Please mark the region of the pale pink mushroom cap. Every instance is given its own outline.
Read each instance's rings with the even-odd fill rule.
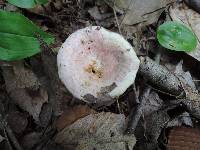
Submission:
[[[134,50],[130,44],[120,35],[116,33],[107,30],[101,27],[97,26],[91,26],[77,31],[70,35],[63,44],[60,49],[57,56],[57,60],[59,77],[70,92],[77,98],[84,100],[84,96],[88,94],[98,98],[104,88],[115,84],[115,87],[108,92],[107,93],[110,97],[115,98],[119,96],[124,93],[129,86],[134,83],[135,77],[139,67],[139,60],[136,55]]]

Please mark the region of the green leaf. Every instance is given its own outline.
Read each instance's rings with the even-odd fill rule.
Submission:
[[[176,22],[170,21],[171,22],[167,22],[159,26],[157,30],[157,38],[160,44],[164,47],[171,50],[180,51],[184,51],[188,52],[193,50],[196,48],[197,44],[197,39],[195,34],[187,27],[184,24]]]
[[[16,6],[23,8],[32,8],[36,6],[37,5],[39,5],[44,4],[48,2],[48,0],[7,0],[8,2]]]
[[[48,44],[52,43],[54,40],[53,36],[43,31],[28,19],[22,15],[18,13],[4,11],[0,9],[0,59],[3,60],[9,60],[9,61],[13,60],[17,60],[29,57],[40,52],[40,44],[37,38],[37,35],[40,35],[43,40]]]

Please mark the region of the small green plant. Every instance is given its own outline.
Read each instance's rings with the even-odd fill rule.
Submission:
[[[48,2],[48,0],[7,0],[8,2],[16,6],[23,8],[32,8],[36,6],[37,5],[39,5],[44,4]]]
[[[178,22],[170,21],[171,22],[166,22],[158,27],[157,32],[157,38],[160,44],[164,47],[171,50],[180,51],[184,51],[188,52],[193,50],[196,48],[197,44],[197,39],[195,34],[187,27],[183,24]]]
[[[38,35],[48,44],[52,43],[54,40],[53,36],[43,31],[37,26],[33,23],[27,18],[21,14],[19,13],[11,12],[0,10],[0,59],[3,60],[9,61],[18,60],[29,57],[36,54],[40,52],[40,44],[37,38],[37,34]]]
[[[48,45],[54,42],[54,37],[51,35],[43,31],[30,20],[21,14],[20,13],[12,12],[5,11],[0,9],[0,59],[2,60],[11,61],[23,59],[34,55],[40,52],[40,43],[38,39],[39,35],[44,41]],[[32,8],[38,5],[44,4],[48,2],[48,0],[6,0],[10,3],[16,6],[23,8]]]

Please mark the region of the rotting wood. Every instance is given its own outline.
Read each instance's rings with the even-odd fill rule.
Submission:
[[[180,80],[179,81],[179,77],[169,71],[168,70],[168,69],[163,66],[158,64],[148,57],[140,57],[141,62],[139,72],[144,78],[145,79],[149,82],[152,87],[158,89],[158,91],[159,91],[174,97],[185,105],[187,109],[190,114],[198,119],[200,119],[200,102],[199,98],[200,96],[197,91],[192,90],[191,87],[188,86]]]
[[[177,76],[172,73],[166,68],[163,66],[158,64],[154,61],[148,57],[140,57],[140,61],[141,61],[140,65],[139,72],[152,86],[157,88],[160,91],[168,94],[172,96],[178,97],[184,94],[184,89],[183,89],[180,81]]]

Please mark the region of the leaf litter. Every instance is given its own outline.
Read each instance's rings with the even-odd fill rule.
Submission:
[[[188,14],[192,20],[190,24],[198,37],[197,29],[193,22],[198,24],[198,13],[189,8],[181,1],[171,8],[172,1],[165,0],[158,3],[154,0],[141,2],[136,0],[130,1],[120,1],[106,0],[106,2],[89,0],[77,1],[68,0],[64,1],[60,0],[56,1],[51,0],[44,8],[39,7],[31,10],[21,10],[25,15],[46,30],[56,36],[56,43],[50,48],[57,49],[66,38],[70,34],[76,30],[89,25],[100,25],[116,32],[120,32],[137,50],[138,54],[144,51],[144,54],[152,59],[159,53],[160,57],[160,66],[168,66],[167,72],[177,79],[174,84],[180,85],[182,89],[183,97],[172,96],[150,82],[146,82],[147,78],[143,78],[143,74],[137,74],[135,90],[138,95],[135,97],[133,93],[134,89],[130,88],[114,103],[110,106],[104,106],[97,108],[80,101],[73,97],[63,86],[58,78],[56,64],[56,56],[45,52],[24,61],[11,63],[1,62],[0,81],[0,99],[4,105],[5,109],[10,111],[7,119],[10,126],[17,138],[20,144],[25,149],[59,149],[64,150],[68,148],[81,149],[110,149],[129,150],[127,149],[141,150],[162,149],[167,148],[167,144],[166,140],[172,129],[176,126],[181,126],[199,127],[198,122],[200,118],[199,96],[198,92],[199,86],[198,78],[199,67],[193,67],[192,64],[199,64],[193,58],[183,53],[170,52],[163,48],[160,48],[156,40],[155,35],[156,28],[163,22],[170,20],[167,9],[170,5],[169,13],[174,21],[174,15],[180,15],[185,22],[186,14]],[[134,125],[134,132],[128,134],[125,132],[131,120]],[[8,147],[9,143],[17,143],[11,139],[10,142],[0,142],[0,148]],[[19,118],[21,124],[19,128],[14,127],[13,122],[18,123],[15,118]],[[131,116],[131,112],[139,112],[139,116],[136,120]],[[198,54],[191,54],[195,59],[199,59]],[[141,39],[152,39],[149,41],[145,41]],[[192,63],[188,67],[186,63]],[[15,11],[20,11],[17,9],[11,9]],[[159,83],[164,80],[161,78]],[[0,134],[5,138],[4,134]],[[190,70],[186,72],[183,70]]]
[[[43,104],[47,102],[48,102],[48,96],[46,90],[42,87],[34,73],[33,73],[31,69],[25,68],[23,62],[18,62],[11,67],[3,67],[3,75],[5,80],[6,86],[6,88],[9,94],[16,104],[18,105],[24,110],[28,112],[32,115],[35,120],[35,121],[39,123],[39,117],[41,110]]]

